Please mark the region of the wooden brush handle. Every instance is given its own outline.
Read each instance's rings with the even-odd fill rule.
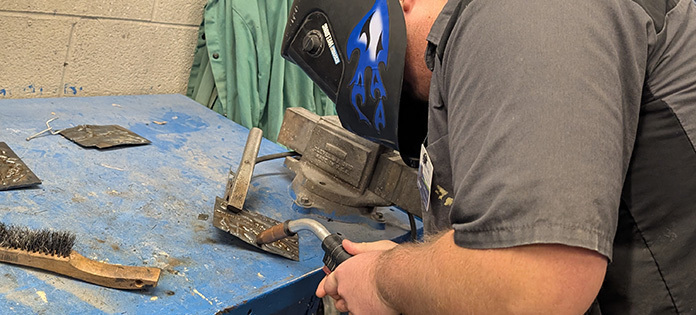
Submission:
[[[126,266],[104,263],[88,259],[73,250],[69,257],[65,257],[53,256],[40,253],[34,253],[16,249],[0,248],[0,261],[54,272],[59,274],[106,287],[121,289],[141,289],[147,287],[153,287],[157,285],[161,272],[160,268]]]

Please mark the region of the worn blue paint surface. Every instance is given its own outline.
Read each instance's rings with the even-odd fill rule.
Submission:
[[[81,87],[72,86],[68,84],[64,84],[64,89],[63,94],[70,94],[75,95],[83,90],[83,88]]]
[[[225,309],[229,314],[262,314],[274,312],[304,303],[311,297],[321,276],[321,251],[319,242],[312,234],[300,233],[300,261],[296,262],[259,251],[212,227],[212,212],[215,196],[223,196],[228,168],[237,168],[247,136],[246,129],[181,95],[149,95],[139,96],[6,100],[0,100],[0,141],[6,142],[44,183],[36,188],[0,192],[0,222],[32,227],[74,231],[78,238],[75,250],[89,258],[112,263],[158,267],[164,270],[158,286],[148,291],[137,292],[109,289],[32,269],[0,264],[0,308],[3,313],[25,313],[211,314]],[[289,188],[292,175],[282,164],[282,159],[261,163],[256,167],[245,207],[279,220],[310,217],[323,221],[329,229],[357,241],[406,238],[409,224],[401,211],[384,210],[389,223],[383,231],[366,225],[328,222],[317,216],[293,211]],[[150,145],[102,150],[82,148],[59,135],[45,135],[27,142],[26,137],[45,128],[44,122],[54,116],[60,117],[51,124],[58,129],[84,124],[119,124],[152,141]],[[264,140],[259,155],[281,152],[283,148]],[[199,214],[208,214],[208,219],[200,220]]]

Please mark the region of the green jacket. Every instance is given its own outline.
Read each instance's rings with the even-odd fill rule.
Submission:
[[[292,0],[277,1],[269,0],[248,1],[234,0],[210,0],[204,10],[204,19],[199,32],[198,43],[191,73],[187,95],[209,106],[217,112],[248,128],[257,127],[263,129],[265,138],[276,141],[285,109],[289,107],[303,107],[319,115],[335,115],[335,106],[300,68],[279,56],[286,21]],[[212,97],[200,97],[203,94],[211,95],[212,90]],[[206,76],[213,79],[206,83]]]

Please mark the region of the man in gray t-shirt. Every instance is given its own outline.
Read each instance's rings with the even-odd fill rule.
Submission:
[[[386,241],[367,244],[344,243],[346,250],[357,255],[345,262],[321,283],[316,293],[333,297],[339,310],[357,313],[438,313],[631,314],[696,313],[696,251],[689,249],[696,244],[696,22],[696,6],[692,0],[610,0],[558,1],[522,0],[402,0],[408,35],[405,76],[417,97],[430,100],[427,151],[434,168],[429,206],[423,215],[425,231],[438,237],[421,245],[398,245]]]

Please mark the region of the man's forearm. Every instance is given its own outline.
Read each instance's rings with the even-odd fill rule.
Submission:
[[[452,230],[435,241],[423,244],[398,246],[382,255],[376,268],[376,282],[378,290],[387,303],[406,314],[459,313],[465,311],[475,313],[534,313],[581,314],[588,308],[600,288],[606,268],[606,261],[603,256],[588,250],[561,245],[532,245],[502,249],[480,250],[465,249],[454,244],[453,235]]]

